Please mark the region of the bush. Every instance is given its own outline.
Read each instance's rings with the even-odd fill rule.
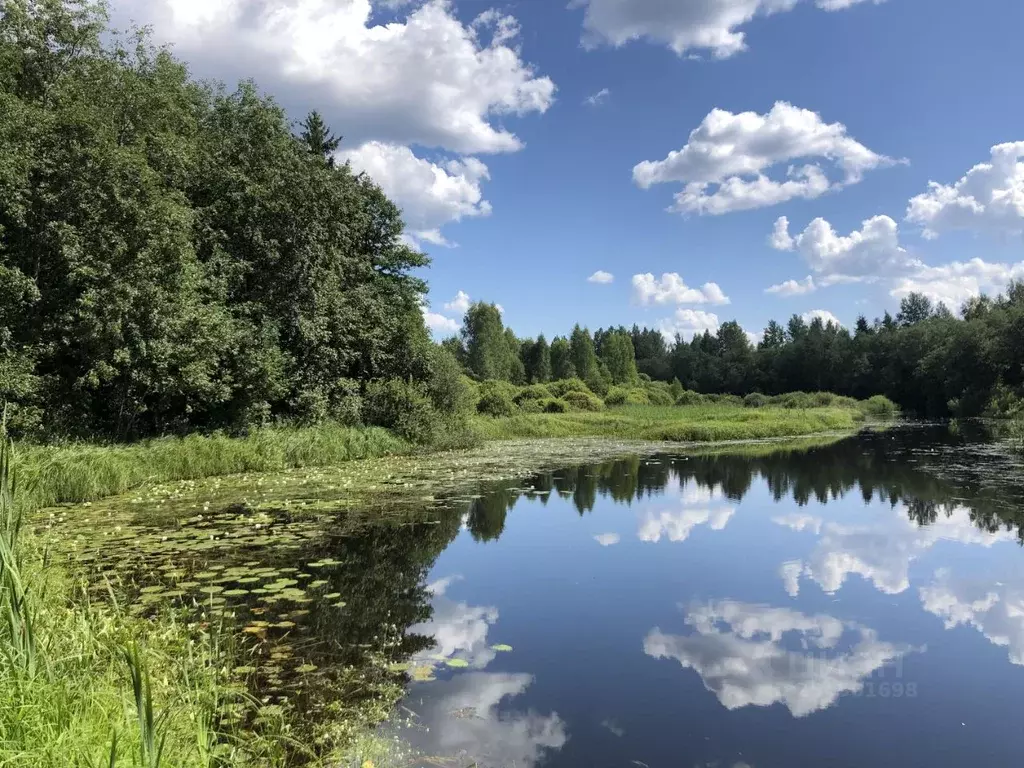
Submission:
[[[672,396],[669,386],[662,382],[653,383],[653,382],[644,386],[643,390],[647,396],[649,403],[658,406],[670,406],[674,404],[675,400]]]
[[[562,399],[571,407],[577,410],[590,411],[600,411],[604,409],[604,404],[599,398],[592,394],[574,391],[570,391],[565,394]]]
[[[888,398],[882,395],[875,395],[862,403],[861,406],[865,414],[880,418],[891,418],[898,414],[899,410],[898,406]]]
[[[743,403],[745,407],[752,408],[759,408],[764,407],[769,404],[769,399],[764,395],[760,393],[752,393],[747,395],[743,399]]]
[[[573,391],[593,394],[592,391],[583,380],[575,377],[574,378],[566,379],[552,382],[546,386],[555,398],[562,398],[568,392]]]
[[[691,390],[684,390],[676,400],[675,404],[679,406],[701,405],[706,403],[707,401],[704,395]]]
[[[642,389],[635,388],[628,391],[625,403],[627,405],[650,405],[650,400],[646,391]]]
[[[569,411],[569,407],[565,400],[554,398],[543,402],[543,411],[546,413],[565,413]]]
[[[424,387],[424,391],[436,410],[446,415],[463,415],[471,411],[476,401],[476,396],[467,383],[467,378],[463,376],[461,367],[454,355],[446,348],[433,344],[429,349],[427,366],[428,372]]]
[[[554,398],[548,398],[544,399],[524,399],[519,402],[518,405],[520,412],[528,414],[534,414],[543,412],[545,402]]]
[[[384,427],[392,430],[401,437],[416,443],[428,443],[433,440],[438,423],[438,416],[430,400],[421,390],[421,386],[398,379],[391,379],[383,381],[374,381],[367,386],[363,410],[363,416],[367,424]]]
[[[477,404],[477,411],[482,414],[489,415],[495,417],[507,417],[513,415],[516,410],[516,406],[512,399],[504,392],[498,389],[492,389],[483,392]]]
[[[619,387],[611,387],[604,399],[605,404],[608,406],[613,406],[624,405],[627,400],[628,392],[625,388]]]
[[[539,401],[553,398],[552,392],[544,384],[535,384],[526,387],[521,390],[514,396],[513,401],[522,408],[527,401]]]

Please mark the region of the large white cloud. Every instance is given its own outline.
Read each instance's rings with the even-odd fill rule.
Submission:
[[[840,123],[825,123],[817,113],[778,101],[767,114],[748,112],[736,114],[715,108],[690,135],[688,142],[681,150],[671,152],[662,160],[641,162],[633,168],[634,183],[645,189],[654,184],[678,182],[684,185],[671,210],[683,213],[719,214],[774,205],[796,198],[816,198],[829,191],[859,182],[865,172],[895,162],[871,150],[848,135],[846,126]],[[833,182],[822,167],[816,163],[792,164],[801,160],[828,161],[841,176]],[[770,178],[766,171],[781,165],[788,165],[784,180]]]
[[[811,616],[787,609],[729,601],[690,605],[685,622],[693,631],[686,635],[671,635],[653,628],[644,639],[644,652],[656,658],[673,658],[685,668],[697,671],[705,685],[727,709],[782,704],[797,718],[832,706],[842,694],[858,691],[867,677],[913,650],[908,646],[879,641],[876,631],[822,614]],[[786,642],[783,636],[798,637],[799,642]]]
[[[801,0],[678,0],[674,2],[663,0],[574,0],[573,5],[585,7],[583,44],[591,46],[603,43],[620,46],[634,40],[645,39],[668,46],[679,55],[694,50],[709,50],[716,58],[726,58],[746,49],[745,34],[738,29],[754,18],[792,10]],[[815,0],[816,7],[829,11],[840,10],[868,0]]]
[[[808,294],[817,290],[817,286],[814,280],[813,276],[808,276],[803,280],[799,281],[791,279],[771,286],[764,291],[767,293],[787,297]]]
[[[459,290],[456,295],[451,301],[444,304],[445,311],[453,312],[461,316],[465,314],[470,307],[472,302],[469,296],[465,291]]]
[[[946,628],[950,629],[962,624],[974,627],[996,646],[1007,647],[1010,661],[1016,665],[1024,665],[1024,590],[1019,583],[1011,584],[1002,581],[986,584],[953,578],[947,570],[937,572],[935,581],[919,590],[923,608],[943,619]]]
[[[824,286],[837,282],[857,280],[870,280],[910,273],[924,265],[912,257],[900,243],[898,224],[890,217],[882,215],[865,220],[860,228],[845,236],[839,235],[828,221],[817,217],[800,233],[794,236],[789,234],[789,220],[784,215],[776,221],[770,240],[773,247],[779,250],[796,250],[817,277],[817,284]]]
[[[439,245],[449,244],[439,229],[446,224],[459,221],[465,217],[488,216],[491,212],[491,204],[482,197],[481,182],[489,178],[487,166],[476,158],[451,159],[439,165],[418,157],[406,146],[370,141],[355,149],[338,152],[339,160],[349,162],[355,172],[366,172],[401,209],[407,233],[415,239]]]
[[[922,527],[909,518],[904,507],[900,506],[884,513],[871,523],[856,525],[846,525],[806,515],[774,518],[774,522],[797,531],[812,530],[820,537],[807,560],[787,562],[780,572],[787,590],[793,597],[798,594],[800,577],[809,577],[829,594],[839,591],[850,575],[859,575],[885,594],[899,594],[910,587],[909,570],[911,562],[922,556],[938,542],[947,541],[990,547],[1001,542],[1015,542],[1015,534],[1007,531],[992,533],[979,529],[971,520],[967,508],[958,507],[938,516],[934,522]]]
[[[976,165],[954,184],[946,185],[934,181],[929,183],[928,191],[910,200],[906,216],[908,221],[922,226],[924,237],[933,238],[943,232],[962,229],[995,232],[1019,235],[1024,231],[1024,142],[1003,143],[992,147],[990,161]]]
[[[658,279],[651,273],[635,274],[632,279],[634,300],[644,306],[655,304],[705,304],[722,305],[729,304],[730,300],[715,282],[707,282],[699,289],[688,287],[679,273],[665,273]]]
[[[977,258],[965,262],[954,262],[936,267],[923,266],[913,274],[895,281],[889,294],[899,299],[912,292],[922,293],[936,303],[941,302],[951,309],[956,309],[969,299],[983,293],[991,295],[1001,292],[1011,280],[1024,280],[1024,261],[1013,264],[987,262]]]
[[[446,0],[432,0],[412,9],[406,19],[384,24],[373,24],[371,0],[292,0],[286,3],[263,0],[223,0],[215,3],[192,0],[117,0],[114,11],[118,20],[130,18],[153,25],[156,38],[171,42],[199,75],[231,80],[251,76],[271,92],[281,94],[287,107],[319,108],[347,145],[360,146],[370,139],[392,144],[433,146],[464,154],[513,151],[523,146],[515,135],[495,121],[502,116],[546,111],[553,101],[554,85],[550,79],[536,75],[511,42],[517,27],[514,19],[491,11],[472,24],[461,23]]]

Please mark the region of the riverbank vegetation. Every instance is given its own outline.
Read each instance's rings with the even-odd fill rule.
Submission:
[[[771,321],[755,345],[735,320],[688,339],[677,336],[669,341],[661,331],[636,326],[599,329],[593,334],[577,325],[568,336],[521,338],[504,325],[497,306],[479,303],[468,308],[460,335],[443,343],[475,379],[497,379],[521,385],[578,377],[595,393],[616,402],[644,400],[644,395],[629,395],[639,387],[651,394],[650,382],[662,382],[673,386],[673,403],[684,390],[710,395],[769,396],[792,392],[829,392],[863,400],[882,394],[908,413],[931,417],[966,416],[1008,416],[1024,407],[1024,282],[1010,283],[1004,296],[974,298],[961,307],[959,316],[917,293],[903,298],[898,313],[871,322],[860,316],[853,331],[815,317],[810,323],[795,314],[785,325]],[[656,404],[666,404],[659,395]]]

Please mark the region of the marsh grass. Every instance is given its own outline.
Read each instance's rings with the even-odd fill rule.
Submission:
[[[214,624],[186,624],[169,613],[156,623],[133,616],[119,607],[111,589],[109,601],[93,602],[84,586],[52,563],[36,538],[22,528],[23,510],[11,444],[4,439],[0,445],[0,765],[39,768],[94,767],[119,768],[211,768],[222,765],[272,765],[277,752],[273,740],[255,737],[236,739],[224,717],[225,704],[244,701],[244,694],[226,681],[225,670],[229,666]]]
[[[502,419],[476,418],[474,425],[486,439],[576,437],[588,436],[650,441],[699,442],[742,440],[798,436],[818,433],[853,430],[864,420],[861,410],[839,407],[797,409],[774,407],[750,408],[725,404],[701,404],[686,406],[657,406],[627,405],[600,412],[584,412],[525,414]]]
[[[409,452],[413,446],[382,428],[350,428],[330,423],[313,427],[266,428],[242,437],[192,435],[181,438],[163,438],[126,445],[99,445],[84,443],[40,446],[20,445],[15,461],[21,484],[17,503],[20,510],[31,510],[71,502],[93,501],[125,492],[145,484],[247,473],[273,472],[302,467],[330,466],[356,459],[372,458]]]

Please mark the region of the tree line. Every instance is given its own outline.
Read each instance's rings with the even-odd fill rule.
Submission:
[[[199,429],[242,428],[276,419],[312,421],[328,418],[395,425],[398,408],[419,409],[421,424],[456,400],[459,369],[429,337],[420,308],[427,287],[411,270],[427,265],[426,257],[403,244],[401,212],[369,178],[333,161],[340,142],[316,112],[294,127],[281,108],[246,81],[235,90],[195,80],[169,50],[152,47],[143,31],[121,37],[109,29],[103,5],[91,0],[5,0],[0,18],[0,404],[7,403],[8,425],[17,433],[126,438]],[[375,387],[368,384],[402,379],[407,389]]]
[[[794,314],[785,325],[771,320],[757,344],[753,344],[737,321],[724,322],[715,333],[707,331],[688,340],[677,335],[671,341],[656,329],[621,326],[591,331],[576,324],[569,336],[521,338],[504,326],[499,310],[492,304],[476,303],[467,310],[460,335],[443,342],[473,378],[506,380],[521,385],[578,377],[602,397],[613,386],[632,386],[644,379],[677,383],[682,388],[708,394],[773,395],[797,391],[826,391],[863,400],[882,393],[907,411],[927,417],[1007,415],[1024,412],[1024,283],[1015,281],[998,297],[981,296],[968,301],[957,315],[916,292],[904,297],[895,318],[889,312],[871,322],[861,315],[852,331],[817,317],[808,321]]]

